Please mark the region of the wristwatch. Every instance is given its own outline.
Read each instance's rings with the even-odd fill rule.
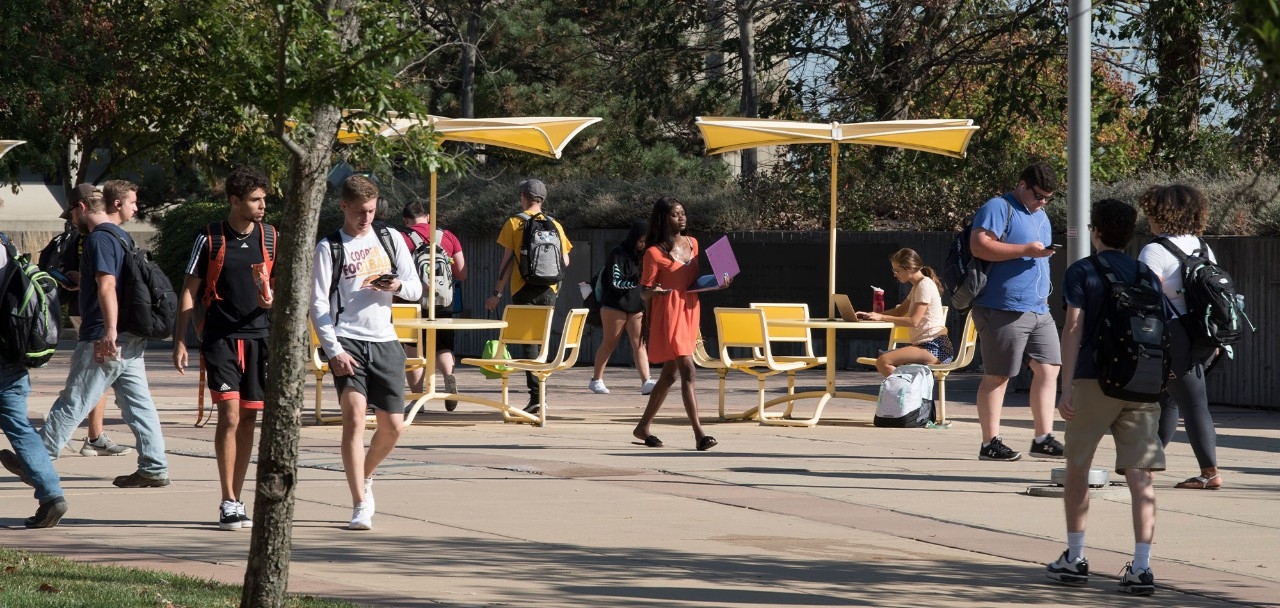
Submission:
[[[492,297],[501,297],[502,292],[500,290],[496,290],[492,292]]]

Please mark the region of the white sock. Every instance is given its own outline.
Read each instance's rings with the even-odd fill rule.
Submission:
[[[1067,561],[1073,562],[1083,557],[1083,553],[1085,541],[1085,532],[1067,532],[1068,550]]]
[[[1045,433],[1047,434],[1040,435],[1034,438],[1034,442],[1038,444],[1043,443],[1051,436],[1051,433]]]
[[[984,448],[988,447],[992,441],[993,442],[998,440],[1001,438],[998,436],[994,436],[990,441],[982,443],[981,447]]]
[[[1150,567],[1151,543],[1135,543],[1134,554],[1130,569],[1134,571],[1149,569]]]

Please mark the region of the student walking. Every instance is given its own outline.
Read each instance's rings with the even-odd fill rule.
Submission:
[[[688,288],[699,277],[698,242],[688,234],[685,208],[681,202],[671,197],[663,197],[655,203],[649,220],[641,276],[642,295],[648,305],[650,317],[648,336],[649,355],[663,366],[641,419],[632,433],[648,447],[662,447],[664,442],[650,433],[650,427],[678,374],[681,381],[681,397],[694,433],[696,450],[705,451],[718,445],[716,439],[704,433],[700,423],[696,399],[695,367],[692,356],[696,346],[700,313],[698,294],[689,292]]]
[[[79,303],[82,319],[76,348],[72,356],[66,385],[48,413],[41,435],[50,457],[55,459],[74,431],[96,405],[108,386],[113,387],[124,421],[134,433],[138,454],[138,468],[133,473],[116,477],[112,484],[125,488],[163,487],[169,484],[165,445],[158,416],[146,377],[144,356],[147,339],[127,333],[119,333],[120,302],[126,286],[121,279],[129,248],[135,247],[132,238],[118,225],[131,220],[137,210],[137,186],[124,179],[105,182],[102,190],[79,200],[73,217],[78,219],[78,227],[86,236],[80,270],[81,281]]]
[[[372,484],[377,467],[394,448],[400,436],[404,420],[405,354],[392,325],[392,296],[415,302],[421,297],[422,284],[404,240],[386,226],[373,226],[379,198],[378,186],[367,177],[355,175],[344,180],[341,189],[342,228],[321,240],[315,248],[312,298],[310,316],[321,346],[328,358],[342,411],[341,455],[354,509],[348,528],[355,530],[371,530],[375,506]],[[373,406],[377,425],[366,452],[363,441],[367,408]]]
[[[1188,255],[1199,250],[1202,256],[1216,263],[1216,255],[1200,237],[1206,224],[1208,205],[1205,195],[1196,188],[1185,185],[1153,186],[1140,197],[1139,206],[1147,217],[1151,233],[1158,237],[1140,251],[1139,260],[1148,265],[1161,281],[1162,287],[1178,318],[1169,325],[1172,377],[1160,399],[1161,411],[1159,433],[1162,444],[1167,447],[1176,432],[1180,413],[1184,423],[1187,436],[1201,473],[1176,484],[1175,488],[1216,490],[1224,484],[1217,463],[1215,425],[1209,410],[1205,379],[1207,363],[1214,357],[1215,347],[1196,341],[1188,330],[1189,309],[1184,291],[1182,265],[1175,251]]]
[[[569,265],[569,256],[572,246],[560,223],[544,212],[543,207],[547,197],[547,187],[541,180],[525,179],[518,186],[522,212],[509,218],[502,228],[496,242],[504,249],[497,282],[492,293],[485,303],[486,311],[494,311],[509,280],[511,287],[511,303],[521,305],[554,306],[564,271]],[[530,398],[524,411],[535,414],[540,411],[538,382],[532,372],[526,372],[526,382]],[[532,358],[537,356],[538,345],[515,345],[511,354],[519,358]]]
[[[457,394],[457,382],[453,373],[455,364],[453,350],[456,331],[437,332],[436,350],[437,368],[442,375],[445,393]],[[440,248],[449,259],[451,276],[454,282],[464,281],[469,273],[460,240],[449,230],[441,229],[436,231],[440,234]],[[429,213],[420,202],[411,202],[402,208],[402,220],[406,226],[406,230],[414,232],[426,244],[434,246],[436,235],[432,234]],[[425,371],[419,368],[405,373],[411,392],[420,393],[423,389]],[[453,312],[451,307],[434,306],[435,318],[452,318]],[[427,282],[434,278],[420,269],[419,273],[423,283],[423,296],[427,293]],[[406,344],[404,348],[409,358],[418,356],[416,344]],[[455,400],[449,399],[443,402],[447,411],[454,411],[459,403]],[[408,232],[403,232],[406,244],[412,252],[414,247],[413,238]],[[455,291],[455,299],[461,295]],[[433,272],[434,268],[426,271]],[[423,314],[427,312],[424,307]]]
[[[0,449],[0,464],[24,482],[34,487],[38,507],[34,516],[25,519],[24,524],[27,528],[46,528],[56,526],[68,509],[59,478],[39,436],[30,424],[28,417],[28,398],[30,391],[29,373],[25,367],[0,355],[0,427],[14,450]],[[9,283],[10,274],[19,271],[5,247],[0,247],[0,289]],[[7,243],[8,237],[0,234]]]
[[[643,221],[633,222],[627,237],[609,253],[598,281],[602,342],[596,353],[592,378],[589,383],[589,389],[596,394],[610,394],[602,378],[611,355],[616,348],[624,329],[628,336],[635,365],[640,377],[642,395],[649,395],[658,381],[650,377],[647,347],[641,335],[644,304],[640,287],[641,255],[645,248],[645,238],[649,223]]]
[[[885,352],[876,359],[876,368],[886,378],[899,366],[909,364],[921,364],[930,365],[950,362],[954,357],[954,351],[948,336],[941,302],[940,281],[932,268],[925,266],[918,253],[911,249],[903,248],[891,256],[891,268],[896,279],[903,284],[910,283],[912,287],[907,299],[895,308],[883,313],[859,312],[858,317],[873,321],[884,321],[910,328],[909,345]]]
[[[1089,564],[1083,553],[1089,504],[1088,476],[1099,441],[1109,432],[1116,445],[1115,471],[1124,475],[1130,492],[1135,545],[1132,559],[1122,570],[1118,590],[1144,596],[1154,592],[1154,577],[1150,567],[1151,544],[1154,537],[1156,510],[1152,471],[1165,470],[1165,456],[1157,434],[1160,411],[1157,404],[1123,400],[1105,394],[1100,383],[1100,371],[1095,362],[1095,352],[1104,346],[1099,341],[1116,339],[1099,330],[1110,293],[1109,284],[1141,281],[1141,274],[1152,278],[1151,272],[1123,252],[1133,237],[1137,211],[1126,203],[1107,198],[1092,205],[1090,235],[1096,255],[1076,262],[1066,271],[1064,293],[1067,307],[1062,335],[1062,362],[1068,372],[1063,375],[1058,408],[1066,422],[1066,473],[1064,495],[1068,547],[1056,561],[1047,565],[1046,573],[1049,578],[1071,586],[1082,586],[1088,583]],[[1109,269],[1117,281],[1104,281],[1098,267]]]
[[[184,340],[199,297],[204,311],[196,325],[201,329],[200,356],[212,400],[218,411],[214,445],[221,492],[218,526],[222,531],[252,528],[243,500],[243,488],[252,452],[257,412],[264,407],[268,360],[269,311],[273,302],[271,279],[278,233],[273,226],[263,223],[269,182],[265,174],[256,168],[242,167],[233,170],[226,180],[225,189],[229,206],[226,220],[211,224],[195,236],[181,293],[173,347],[173,364],[179,373],[184,375],[189,356]]]

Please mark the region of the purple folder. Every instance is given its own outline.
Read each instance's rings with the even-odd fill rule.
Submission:
[[[726,234],[704,250],[712,273],[701,276],[688,288],[688,292],[698,292],[716,290],[725,288],[729,279],[737,276],[740,270]]]

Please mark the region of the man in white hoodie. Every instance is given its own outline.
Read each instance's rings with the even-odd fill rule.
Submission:
[[[374,225],[379,195],[377,184],[365,176],[354,175],[342,182],[340,207],[344,216],[343,227],[321,240],[315,248],[311,318],[332,372],[341,405],[343,421],[341,455],[354,507],[349,529],[371,530],[375,505],[371,483],[377,467],[397,444],[403,423],[405,378],[404,369],[405,356],[391,321],[393,295],[412,302],[420,299],[422,286],[411,255],[401,238],[384,225]],[[377,426],[366,453],[364,446],[365,413],[368,407],[374,408]]]

